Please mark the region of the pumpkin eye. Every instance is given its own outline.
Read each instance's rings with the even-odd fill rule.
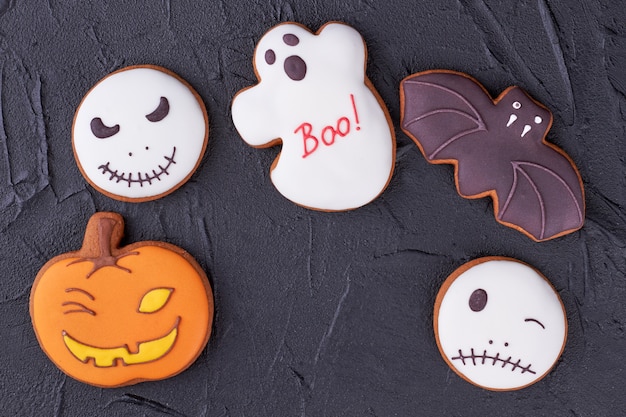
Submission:
[[[169,102],[166,97],[161,97],[158,107],[151,113],[145,116],[150,122],[158,122],[164,119],[168,115],[169,111]]]
[[[139,308],[139,312],[144,313],[152,313],[156,312],[165,306],[169,299],[171,294],[175,290],[172,288],[157,288],[149,291],[142,297]]]

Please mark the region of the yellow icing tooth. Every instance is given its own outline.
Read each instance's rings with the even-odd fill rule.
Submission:
[[[100,348],[87,345],[76,340],[66,333],[62,336],[67,347],[74,356],[81,361],[86,363],[90,358],[94,358],[95,366],[100,367],[108,367],[115,366],[117,359],[120,359],[127,365],[139,364],[153,361],[167,354],[175,343],[177,336],[177,325],[166,335],[157,339],[145,342],[139,344],[137,353],[130,353],[126,347],[106,348]]]
[[[165,355],[170,349],[176,340],[177,334],[177,328],[174,328],[169,334],[159,339],[142,343],[139,344],[139,348],[137,354],[128,354],[121,359],[128,365],[137,364],[151,361],[159,358]]]
[[[153,313],[161,309],[168,301],[170,296],[174,289],[172,288],[157,288],[147,292],[142,298],[139,308],[139,312],[144,313]]]
[[[165,242],[153,241],[137,242],[125,247],[119,246],[124,230],[124,221],[121,215],[113,212],[97,212],[89,219],[81,249],[61,254],[47,262],[37,275],[31,289],[29,311],[37,340],[47,356],[59,369],[78,381],[99,387],[120,387],[147,381],[155,381],[169,378],[187,369],[203,350],[211,334],[214,311],[212,290],[206,275],[198,263],[183,249]],[[184,320],[185,324],[181,330],[178,325]]]

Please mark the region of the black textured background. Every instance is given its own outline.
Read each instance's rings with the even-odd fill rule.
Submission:
[[[327,0],[122,1],[0,0],[0,416],[610,416],[626,415],[626,163],[626,3],[620,0],[441,0],[333,1]],[[175,378],[116,389],[93,388],[65,376],[47,359],[37,344],[28,315],[29,289],[38,270],[51,257],[80,247],[85,224],[92,213],[105,210],[121,212],[127,222],[125,243],[143,240],[165,240],[187,249],[208,272],[215,294],[216,313],[212,338],[196,363]],[[361,32],[369,47],[368,75],[389,107],[398,139],[396,170],[387,190],[375,202],[352,212],[327,213],[305,210],[282,198],[269,182],[268,169],[278,149],[254,150],[241,141],[230,120],[230,102],[237,90],[255,83],[251,60],[255,42],[276,23],[293,20],[316,30],[328,20],[343,20]],[[452,166],[429,166],[416,147],[399,129],[399,81],[410,73],[444,67],[476,76],[494,96],[515,83],[554,111],[554,125],[547,139],[564,149],[578,165],[586,189],[587,217],[582,231],[541,244],[495,222],[491,200],[463,200],[454,190]],[[208,107],[211,126],[208,152],[194,177],[177,192],[154,202],[135,204],[114,201],[93,190],[80,175],[72,155],[70,132],[73,113],[85,92],[105,74],[129,64],[158,64],[177,72],[197,89]],[[433,337],[432,308],[437,289],[449,273],[468,260],[485,255],[512,256],[536,266],[554,283],[567,309],[570,336],[561,360],[544,380],[519,392],[497,393],[481,390],[457,377],[441,359]]]

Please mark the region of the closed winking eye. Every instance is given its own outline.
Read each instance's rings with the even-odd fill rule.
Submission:
[[[63,314],[78,313],[87,313],[95,317],[96,312],[88,307],[84,304],[80,302],[74,301],[66,301],[61,304],[63,308],[64,307],[70,308],[63,312]],[[91,301],[95,301],[95,297],[90,293],[80,288],[66,288],[65,291],[67,293],[75,293],[83,295],[90,299]]]
[[[533,318],[527,318],[523,321],[526,322],[531,322],[535,323],[540,326],[544,329],[546,328],[545,325],[538,320]]]

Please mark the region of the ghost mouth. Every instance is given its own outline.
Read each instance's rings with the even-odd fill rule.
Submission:
[[[139,184],[142,188],[145,182],[152,186],[152,181],[161,181],[161,175],[169,175],[168,171],[172,165],[176,163],[175,159],[176,147],[173,147],[171,155],[164,155],[163,157],[167,162],[164,167],[160,164],[154,169],[150,173],[137,171],[138,172],[119,172],[116,168],[115,170],[110,167],[110,161],[105,164],[99,166],[98,169],[101,169],[103,175],[110,175],[109,180],[117,183],[122,182],[126,182],[129,188],[135,184]],[[137,178],[133,178],[135,174]]]
[[[138,343],[136,352],[130,352],[128,345],[111,348],[102,348],[88,345],[75,339],[65,331],[62,332],[64,343],[73,356],[85,364],[92,360],[95,367],[113,367],[119,364],[126,365],[140,364],[154,361],[166,355],[172,348],[177,338],[180,318],[177,318],[176,322],[167,334],[155,339]]]
[[[472,348],[469,355],[464,355],[461,349],[458,350],[458,356],[450,358],[452,361],[456,360],[460,360],[463,365],[490,365],[495,366],[496,364],[501,365],[501,368],[505,368],[506,365],[511,365],[511,371],[520,370],[522,374],[528,372],[535,375],[537,373],[531,369],[531,364],[524,366],[520,365],[521,359],[519,359],[513,363],[511,355],[507,358],[501,357],[498,351],[495,356],[488,355],[485,349],[482,354],[475,353],[473,348]]]

